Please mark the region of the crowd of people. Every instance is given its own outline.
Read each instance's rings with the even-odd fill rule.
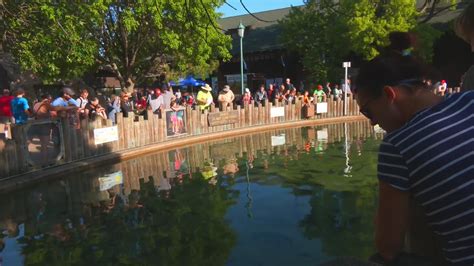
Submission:
[[[304,104],[323,102],[327,101],[327,99],[332,98],[336,100],[343,98],[344,84],[340,88],[339,84],[332,84],[328,82],[324,87],[322,85],[318,85],[312,90],[304,90],[304,88],[297,89],[291,82],[290,78],[286,78],[285,83],[279,85],[277,84],[271,83],[266,87],[262,83],[256,91],[252,92],[249,88],[245,88],[244,92],[241,98],[237,100],[229,85],[225,85],[223,89],[218,93],[217,102],[220,107],[229,106],[234,103],[243,105],[247,105],[253,103],[257,105],[259,104],[263,104],[267,101],[272,102],[276,101],[288,104],[295,103],[296,99],[302,100]],[[347,94],[351,97],[350,84],[350,80],[348,80],[348,87]],[[209,106],[203,106],[204,109]],[[207,97],[210,98],[209,94]]]
[[[272,102],[276,101],[286,104],[292,104],[298,99],[302,101],[304,105],[308,105],[326,101],[331,98],[335,100],[342,99],[345,91],[348,97],[352,97],[351,86],[351,79],[347,81],[347,91],[344,83],[340,86],[336,83],[327,82],[324,86],[319,84],[310,90],[305,90],[302,85],[298,90],[292,83],[288,77],[283,84],[270,83],[267,87],[262,83],[255,92],[246,87],[243,94],[236,96],[229,85],[225,85],[218,93],[214,95],[212,87],[206,84],[200,88],[197,94],[184,90],[172,88],[169,84],[165,83],[161,87],[148,89],[141,88],[135,89],[130,93],[123,91],[118,94],[106,95],[98,90],[87,88],[80,89],[78,96],[71,87],[64,87],[55,99],[49,94],[45,94],[35,99],[28,98],[25,91],[20,87],[13,91],[13,96],[10,90],[5,89],[0,97],[0,124],[5,126],[3,133],[8,134],[7,124],[14,124],[21,125],[32,119],[49,119],[57,117],[68,117],[71,125],[79,127],[79,121],[87,118],[93,120],[97,118],[110,119],[115,125],[117,113],[122,113],[124,117],[128,117],[130,112],[137,116],[142,115],[147,117],[147,110],[151,110],[154,114],[161,115],[162,109],[171,109],[175,111],[182,107],[189,106],[201,110],[208,110],[212,106],[217,106],[222,109],[237,104],[244,106],[249,104],[264,105],[266,101]],[[443,80],[432,85],[438,94],[444,95],[447,88],[447,82]]]
[[[49,94],[45,94],[35,99],[28,98],[24,89],[18,88],[12,93],[7,89],[3,90],[3,94],[0,98],[0,124],[7,125],[8,123],[20,125],[31,119],[48,119],[58,117],[69,117],[72,124],[79,126],[79,121],[86,118],[94,120],[98,117],[111,120],[116,124],[116,113],[122,113],[124,117],[128,117],[130,112],[136,115],[147,115],[147,110],[151,110],[155,114],[161,115],[161,110],[166,109],[176,110],[180,107],[189,106],[203,110],[209,109],[211,105],[222,107],[234,104],[263,104],[267,101],[277,101],[289,104],[294,103],[297,98],[303,100],[305,104],[324,102],[330,97],[337,99],[342,97],[343,92],[339,85],[327,83],[326,86],[317,85],[314,91],[297,90],[288,77],[283,85],[269,84],[267,88],[263,84],[254,93],[248,88],[244,89],[244,94],[237,98],[228,84],[214,96],[212,87],[207,84],[201,87],[196,95],[187,91],[175,90],[166,83],[159,88],[147,89],[136,89],[131,93],[123,91],[118,94],[105,95],[99,91],[86,88],[80,89],[78,95],[71,87],[64,87],[55,99]]]

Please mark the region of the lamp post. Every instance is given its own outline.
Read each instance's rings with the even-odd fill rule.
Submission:
[[[344,99],[343,97],[344,102],[343,115],[346,116],[347,114],[347,93],[349,89],[348,88],[348,68],[352,67],[351,66],[351,62],[343,62],[343,67],[345,70],[344,88],[343,92],[344,94]]]
[[[238,27],[238,34],[240,38],[240,52],[241,70],[241,94],[243,97],[244,91],[244,85],[243,66],[243,40],[245,28],[241,21]]]

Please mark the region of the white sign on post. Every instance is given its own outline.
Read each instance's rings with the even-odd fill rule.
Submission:
[[[117,126],[114,126],[110,127],[94,129],[94,141],[96,145],[105,143],[109,142],[118,141],[118,130]]]
[[[272,107],[271,110],[270,116],[273,117],[280,117],[285,115],[284,108],[285,107]]]
[[[327,102],[321,102],[316,104],[316,113],[320,114],[321,113],[327,113],[328,106]]]

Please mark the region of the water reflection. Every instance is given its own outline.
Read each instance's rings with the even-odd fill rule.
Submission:
[[[205,143],[143,157],[52,182],[40,184],[33,188],[14,192],[0,198],[0,227],[4,233],[3,241],[8,247],[9,257],[28,264],[89,264],[232,265],[255,264],[263,259],[263,265],[281,265],[285,261],[273,254],[289,243],[294,243],[285,250],[286,259],[291,259],[293,265],[318,262],[332,257],[353,255],[365,259],[372,251],[372,215],[375,208],[375,174],[377,140],[382,136],[374,134],[369,124],[360,122],[317,127],[280,130]],[[254,252],[258,245],[265,242],[268,253]],[[18,235],[12,234],[20,225],[24,228],[24,235],[13,241]],[[17,252],[15,256],[10,255],[12,250]],[[0,255],[6,259],[4,250]],[[299,205],[291,207],[292,202]]]

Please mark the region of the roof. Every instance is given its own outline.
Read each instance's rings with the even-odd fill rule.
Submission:
[[[264,28],[250,29],[246,30],[244,39],[243,40],[243,45],[244,53],[252,53],[282,49],[284,48],[284,43],[280,40],[282,30],[280,25],[275,24]],[[232,41],[232,45],[231,54],[236,55],[240,53],[240,41],[239,37],[233,37]]]
[[[217,21],[222,29],[226,30],[228,34],[232,35],[232,45],[231,54],[236,55],[240,53],[240,41],[237,35],[237,29],[240,22],[246,27],[243,42],[244,53],[253,53],[257,52],[284,49],[284,45],[280,38],[282,31],[281,27],[278,23],[278,21],[286,17],[290,12],[292,7],[284,8],[254,13],[253,13],[256,17],[270,22],[259,21],[250,14],[241,15],[223,18]],[[451,21],[459,15],[464,6],[463,5],[459,5],[456,10],[447,9],[442,11],[434,17],[427,23],[431,24],[435,24],[439,26]],[[306,5],[301,5],[294,7],[298,8],[303,7]],[[440,5],[439,9],[443,9],[444,5]],[[422,1],[418,1],[419,6]]]
[[[436,15],[428,21],[428,24],[444,24],[449,22],[453,20],[459,16],[463,10],[464,6],[457,6],[459,7],[455,10],[449,9],[443,9],[445,10],[440,9]],[[423,20],[424,16],[420,19]]]
[[[218,21],[220,27],[227,31],[233,37],[232,44],[231,54],[236,55],[240,53],[240,40],[237,34],[237,29],[240,22],[246,27],[243,41],[244,51],[246,53],[251,53],[274,50],[283,49],[284,45],[280,38],[282,30],[278,22],[290,13],[291,7],[279,9],[255,13],[253,14],[262,20],[269,21],[269,22],[260,21],[249,14],[223,18]]]
[[[278,23],[277,21],[285,17],[290,13],[291,7],[286,7],[288,8],[284,8],[254,13],[252,14],[263,20],[270,21],[272,22],[267,22],[259,21],[255,18],[248,14],[229,17],[223,18],[218,20],[218,24],[225,30],[236,29],[241,21],[246,27],[249,26],[252,28],[264,28]]]

